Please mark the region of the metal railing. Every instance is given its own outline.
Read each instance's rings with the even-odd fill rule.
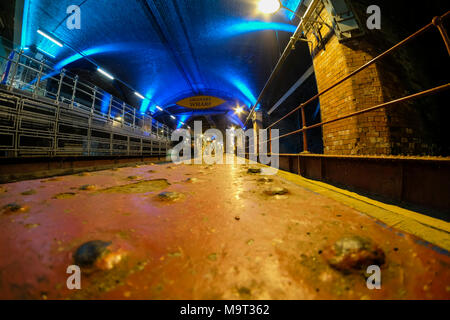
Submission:
[[[397,99],[361,110],[336,118],[307,126],[306,120],[305,107],[326,93],[335,88],[347,80],[351,79],[354,76],[411,41],[418,36],[435,27],[438,29],[450,56],[450,40],[444,27],[442,21],[450,16],[450,11],[443,15],[435,18],[427,25],[386,51],[379,55],[322,91],[318,93],[269,125],[265,130],[267,130],[269,139],[262,143],[269,143],[269,149],[272,154],[272,147],[271,142],[277,139],[281,139],[298,133],[302,133],[303,152],[308,152],[307,131],[319,127],[335,122],[339,121],[383,108],[392,106],[402,102],[413,100],[422,97],[432,95],[450,89],[450,83],[445,84],[426,90]],[[277,137],[271,137],[270,129],[293,114],[300,109],[302,123],[302,128],[297,130],[292,131]]]
[[[63,69],[59,70],[43,61],[35,59],[24,52],[11,50],[8,57],[0,56],[0,64],[2,76],[0,88],[0,157],[34,156],[81,155],[125,155],[164,154],[170,146],[171,129],[146,114],[141,114],[138,110],[103,90],[87,82],[81,81],[79,77]]]

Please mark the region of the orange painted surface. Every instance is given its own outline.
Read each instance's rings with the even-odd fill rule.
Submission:
[[[0,216],[0,298],[6,299],[280,299],[450,299],[449,255],[421,243],[414,237],[386,227],[366,215],[340,203],[275,176],[269,178],[274,181],[257,181],[263,176],[247,173],[247,165],[189,165],[157,164],[94,172],[87,174],[26,181],[1,185],[0,208],[10,203],[17,203],[26,209],[14,211],[3,210]],[[386,254],[386,262],[382,269],[382,290],[368,290],[363,274],[344,274],[330,267],[321,253],[340,237],[357,235],[371,238]],[[122,258],[113,268],[88,273],[82,272],[80,290],[69,290],[66,286],[66,268],[74,263],[72,255],[80,245],[91,240],[111,241],[111,250]],[[163,181],[149,183],[152,191],[144,184],[117,190],[108,188],[151,179],[167,179],[168,185]],[[177,201],[160,201],[157,196],[162,191],[178,192],[182,195]],[[264,192],[272,186],[286,188],[289,194],[270,196]]]

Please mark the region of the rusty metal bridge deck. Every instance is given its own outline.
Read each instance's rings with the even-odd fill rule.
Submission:
[[[113,299],[385,299],[450,299],[450,284],[447,223],[426,217],[421,226],[427,232],[439,232],[433,245],[403,230],[406,223],[381,221],[372,217],[375,210],[384,210],[387,217],[397,217],[396,211],[362,199],[346,197],[341,191],[327,191],[282,172],[274,176],[263,176],[258,173],[248,173],[248,169],[261,165],[175,165],[171,163],[146,164],[141,166],[99,171],[40,180],[31,180],[1,185],[0,204],[2,211],[0,218],[0,298],[51,299]],[[361,272],[344,273],[330,266],[326,252],[341,237],[363,237],[371,239],[384,253],[386,262],[381,266],[382,290],[369,290],[366,286],[366,278]],[[109,266],[90,273],[82,273],[81,290],[67,290],[66,285],[66,268],[73,263],[74,252],[81,244],[92,240],[111,241]],[[443,230],[425,226],[427,222],[438,224]]]

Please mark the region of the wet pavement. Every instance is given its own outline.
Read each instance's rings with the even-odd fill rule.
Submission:
[[[395,299],[450,299],[450,257],[447,251],[434,247],[402,231],[390,228],[365,213],[276,175],[267,177],[255,169],[260,165],[177,165],[170,163],[159,163],[0,185],[0,299]],[[68,266],[74,263],[83,263],[80,290],[69,290],[66,285]],[[366,267],[371,264],[381,264],[381,290],[368,290],[366,283]]]

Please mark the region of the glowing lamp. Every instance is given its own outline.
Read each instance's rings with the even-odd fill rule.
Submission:
[[[280,0],[261,0],[258,5],[258,9],[263,13],[268,14],[272,14],[280,10],[281,6],[282,6]]]
[[[244,110],[241,106],[239,106],[235,109],[235,113],[237,114],[241,114]]]

